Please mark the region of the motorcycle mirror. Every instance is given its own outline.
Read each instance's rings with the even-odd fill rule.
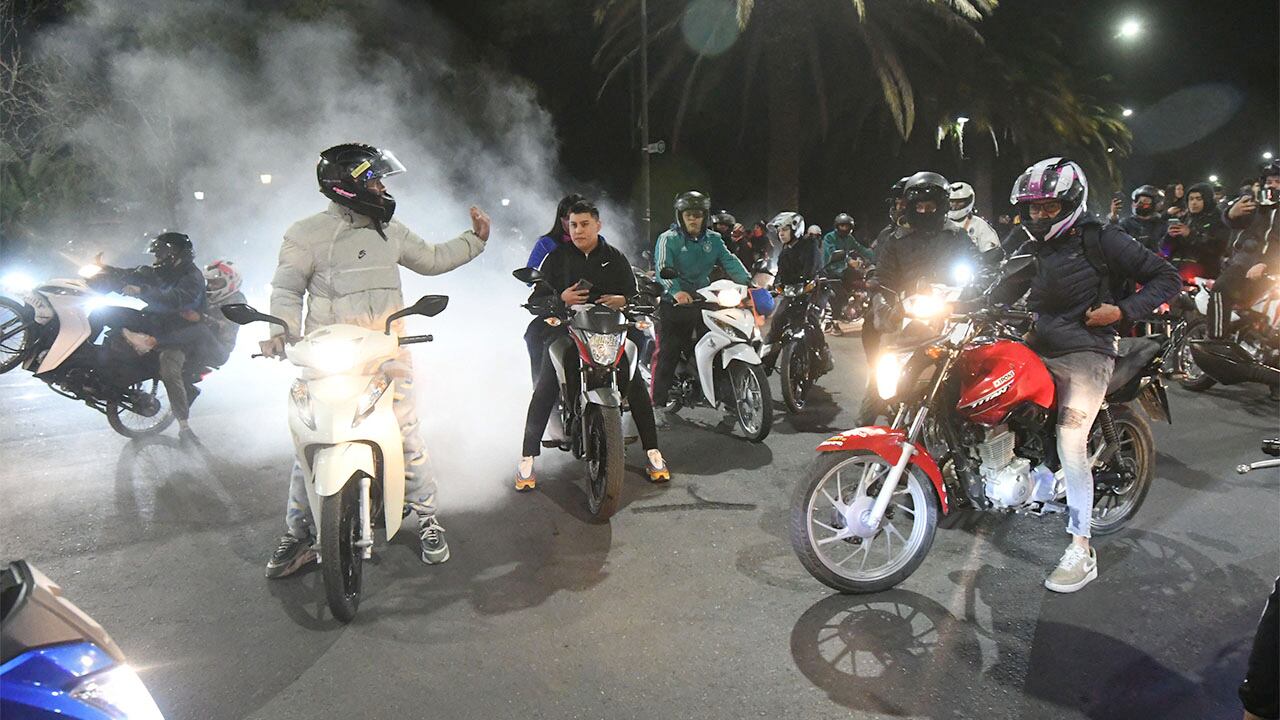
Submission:
[[[638,290],[643,294],[657,296],[663,295],[663,287],[658,282],[646,279],[638,281]]]
[[[260,312],[248,305],[243,303],[234,303],[221,306],[221,311],[224,316],[233,323],[240,325],[246,325],[255,322],[263,321],[268,322],[276,321],[273,317]]]
[[[389,316],[386,321],[385,333],[390,335],[390,329],[393,322],[400,318],[411,315],[419,315],[427,317],[432,317],[444,311],[448,304],[449,296],[441,295],[425,295],[413,304]]]
[[[512,274],[515,278],[527,284],[532,284],[542,281],[546,278],[538,269],[534,268],[524,267],[513,271]]]
[[[842,262],[846,259],[847,251],[841,250],[837,250],[832,253],[829,262],[834,263]]]
[[[668,266],[661,269],[659,273],[659,277],[670,280],[679,278],[679,272],[673,267]]]
[[[1001,278],[1009,277],[1021,272],[1031,265],[1035,260],[1035,256],[1028,254],[1011,256],[1004,264],[1001,271]]]

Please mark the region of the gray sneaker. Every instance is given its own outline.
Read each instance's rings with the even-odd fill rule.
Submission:
[[[1060,593],[1071,593],[1080,590],[1097,577],[1097,563],[1095,550],[1091,547],[1087,552],[1073,543],[1068,548],[1062,556],[1057,566],[1045,581],[1045,587],[1052,591]]]
[[[270,579],[279,579],[290,575],[311,562],[317,560],[317,554],[310,539],[301,539],[290,534],[286,534],[281,537],[275,550],[266,567],[265,576]]]
[[[443,535],[444,529],[433,516],[427,516],[419,519],[419,534],[421,546],[421,561],[427,564],[440,564],[446,562],[450,556],[449,549]]]

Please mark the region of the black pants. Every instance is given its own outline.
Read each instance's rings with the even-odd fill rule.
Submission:
[[[544,361],[529,404],[523,441],[522,455],[526,457],[539,456],[541,448],[541,440],[559,395],[559,383],[553,363]],[[647,390],[639,380],[638,376],[626,379],[622,389],[625,394],[633,420],[637,427],[643,448],[647,450],[658,449],[656,424]],[[577,393],[578,371],[581,362],[574,347],[571,343],[564,355],[571,393]]]
[[[1265,278],[1250,280],[1245,276],[1249,266],[1239,264],[1227,266],[1215,283],[1209,297],[1208,320],[1210,338],[1220,338],[1228,334],[1231,312],[1234,307],[1252,305],[1268,291],[1268,284]]]
[[[1266,605],[1256,631],[1245,679],[1238,691],[1245,709],[1251,713],[1263,718],[1280,718],[1280,693],[1278,689],[1278,675],[1280,664],[1278,658],[1280,642],[1278,638],[1278,596],[1280,592],[1280,578],[1278,578]]]
[[[838,322],[842,319],[845,308],[854,292],[864,283],[864,273],[860,270],[846,265],[840,275],[840,282],[832,285],[833,294],[831,308],[833,319]]]
[[[682,356],[691,352],[698,336],[702,321],[700,311],[695,308],[677,306],[665,299],[658,309],[658,323],[657,346],[654,351],[653,394],[653,405],[666,406],[676,368]]]
[[[542,367],[545,363],[547,350],[547,342],[555,328],[549,325],[541,318],[535,318],[527,327],[524,337],[530,360],[531,376],[531,382],[536,386],[540,376]]]

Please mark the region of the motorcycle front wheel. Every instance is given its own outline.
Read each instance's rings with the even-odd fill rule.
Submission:
[[[812,386],[812,380],[810,372],[810,354],[802,341],[793,341],[786,344],[780,354],[778,364],[781,369],[780,378],[784,403],[790,414],[797,414],[805,408],[807,393]]]
[[[911,575],[927,555],[936,533],[940,505],[934,488],[918,467],[909,464],[876,533],[867,539],[851,534],[846,523],[846,509],[856,505],[868,506],[874,499],[892,467],[888,461],[871,451],[857,450],[844,452],[822,452],[802,481],[796,486],[791,499],[790,537],[793,549],[805,569],[816,579],[842,593],[874,593],[892,588]]]
[[[739,425],[747,439],[752,442],[762,442],[769,434],[772,424],[772,401],[770,387],[763,367],[738,360],[732,360],[729,365],[728,370],[733,396],[726,399],[726,404],[731,403]]]
[[[24,305],[5,297],[0,297],[0,374],[6,373],[21,364],[24,360],[31,343],[32,334],[32,326],[26,317]]]
[[[588,450],[587,460],[588,468],[587,485],[589,510],[596,521],[607,521],[617,510],[620,503],[625,472],[624,461],[624,441],[620,409],[592,404],[587,406],[585,418]]]
[[[1106,468],[1095,468],[1095,478],[1099,471],[1108,470],[1123,474],[1123,481],[1113,485],[1095,482],[1093,513],[1091,523],[1092,535],[1104,535],[1116,532],[1138,512],[1150,488],[1154,476],[1155,444],[1151,430],[1146,421],[1127,405],[1110,406],[1105,412],[1110,411],[1119,441],[1119,447]],[[1095,452],[1103,439],[1099,428],[1090,442],[1090,453]]]
[[[1185,376],[1178,381],[1182,387],[1193,392],[1202,392],[1216,385],[1216,380],[1197,365],[1191,351],[1190,340],[1203,340],[1209,337],[1207,319],[1201,318],[1191,321],[1178,348],[1177,355],[1179,368]]]
[[[109,403],[106,409],[108,422],[112,429],[125,437],[134,438],[146,437],[161,432],[172,424],[175,418],[172,412],[164,386],[158,379],[147,379],[134,384],[125,391],[122,397]]]
[[[354,619],[359,605],[362,586],[363,549],[357,544],[362,532],[359,507],[360,497],[360,481],[352,476],[338,493],[321,499],[320,557],[327,603],[335,618],[345,623]]]

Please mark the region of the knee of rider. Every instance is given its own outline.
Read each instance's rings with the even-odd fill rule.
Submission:
[[[1064,451],[1075,451],[1084,452],[1088,434],[1088,428],[1084,426],[1088,415],[1082,410],[1068,407],[1061,410],[1057,425],[1058,437]]]

